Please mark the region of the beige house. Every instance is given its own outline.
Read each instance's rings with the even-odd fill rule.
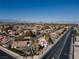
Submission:
[[[13,41],[11,45],[11,48],[22,48],[27,46],[27,42],[29,41]]]

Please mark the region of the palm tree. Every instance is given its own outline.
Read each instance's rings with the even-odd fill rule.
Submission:
[[[46,42],[47,40],[50,45],[51,43],[52,45],[53,41],[50,36],[50,35],[46,33],[45,35],[44,33],[44,37],[46,40]]]

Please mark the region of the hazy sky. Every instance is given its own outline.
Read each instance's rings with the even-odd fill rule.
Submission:
[[[26,22],[24,21],[33,22],[79,22],[79,1],[77,0],[0,0],[0,19],[4,19],[2,20],[0,20],[1,21],[17,21],[15,20],[20,21]],[[5,20],[6,19],[8,20]]]

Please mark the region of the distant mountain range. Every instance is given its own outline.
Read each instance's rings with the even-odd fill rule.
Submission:
[[[39,22],[34,22],[28,21],[30,22],[16,20],[14,19],[0,19],[0,24],[5,23],[48,23],[46,22],[41,22],[43,21]],[[47,22],[49,23],[53,23],[56,24],[54,23],[58,24],[56,23],[61,24],[79,24],[79,21],[59,21],[55,22],[51,21],[53,22]]]
[[[0,19],[0,22],[18,22],[18,20],[10,19]]]

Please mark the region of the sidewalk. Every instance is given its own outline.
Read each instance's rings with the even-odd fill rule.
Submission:
[[[74,59],[79,59],[79,47],[74,46]],[[79,36],[76,37],[77,41],[78,41],[79,41]],[[79,43],[79,42],[78,42],[78,43]]]

